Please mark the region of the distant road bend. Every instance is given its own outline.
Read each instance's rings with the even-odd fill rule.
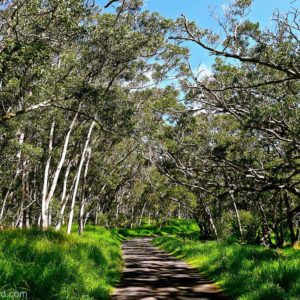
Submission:
[[[173,257],[150,244],[151,238],[137,238],[125,242],[122,248],[125,261],[125,269],[120,283],[112,296],[112,300],[144,300],[165,299],[176,300],[191,299],[223,300],[227,299],[217,288],[213,283],[204,278],[194,269],[189,266],[185,263]]]

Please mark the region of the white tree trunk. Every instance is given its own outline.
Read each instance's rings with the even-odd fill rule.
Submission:
[[[48,217],[46,201],[48,188],[48,181],[50,165],[51,160],[51,156],[53,148],[53,137],[54,133],[55,121],[53,121],[51,126],[49,138],[48,155],[48,157],[46,163],[44,174],[44,179],[42,193],[41,213],[41,225],[44,230],[48,227]]]
[[[23,218],[25,203],[27,197],[26,184],[26,172],[27,162],[28,161],[24,160],[22,162],[22,185],[21,200],[18,212],[18,214],[17,218],[15,222],[15,227],[23,228],[23,223],[24,219]]]
[[[45,206],[46,204],[46,210],[48,211],[50,203],[54,194],[57,184],[61,170],[65,161],[66,156],[69,142],[70,136],[72,131],[74,127],[78,116],[78,112],[77,112],[74,117],[68,129],[68,131],[64,141],[64,143],[60,160],[57,166],[55,173],[53,177],[52,184],[49,192],[47,196]]]
[[[65,174],[63,185],[63,190],[61,196],[61,204],[64,203],[66,197],[67,191],[67,187],[68,179],[71,167],[72,167],[72,161],[70,160],[67,167]]]
[[[213,218],[209,208],[208,205],[204,204],[205,210],[209,218],[209,221],[214,234],[217,239],[218,239],[218,234]]]
[[[84,227],[84,214],[86,199],[85,187],[86,181],[89,165],[90,160],[92,151],[91,152],[91,147],[88,147],[87,153],[87,157],[84,174],[83,181],[83,188],[80,206],[79,215],[78,233],[81,235],[82,235]]]
[[[89,212],[85,215],[84,222],[84,228],[85,228],[87,221],[90,215],[90,212]]]
[[[76,180],[72,197],[71,207],[69,217],[67,232],[69,234],[71,233],[73,220],[74,214],[75,203],[78,189],[80,180],[80,177],[82,169],[86,156],[92,132],[95,125],[95,121],[92,121],[91,125],[89,129],[85,144],[82,153],[79,165],[76,176]]]
[[[143,206],[142,211],[140,217],[138,226],[141,226],[142,220],[144,213],[147,202],[145,202]]]
[[[238,225],[240,236],[243,236],[243,231],[242,227],[239,213],[236,203],[234,195],[234,191],[231,190],[229,191],[231,199],[233,203],[234,210],[236,217]]]
[[[60,230],[61,228],[62,223],[64,219],[64,215],[65,209],[71,194],[74,188],[76,180],[76,176],[74,176],[71,186],[68,193],[65,198],[62,198],[60,211],[59,214],[58,220],[57,224],[55,228],[56,230]]]

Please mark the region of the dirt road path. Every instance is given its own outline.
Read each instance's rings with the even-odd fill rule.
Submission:
[[[166,299],[175,300],[190,299],[188,300],[197,299],[226,299],[216,288],[214,284],[204,278],[194,269],[189,266],[185,263],[171,256],[151,245],[149,237],[129,240],[124,243],[122,248],[126,266],[121,281],[112,297],[113,300],[143,300]]]

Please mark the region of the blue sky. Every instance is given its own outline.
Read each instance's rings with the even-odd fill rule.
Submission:
[[[222,10],[225,4],[226,6],[230,0],[144,0],[145,4],[144,8],[150,11],[155,11],[166,17],[175,19],[183,14],[190,20],[195,21],[200,27],[207,28],[212,28],[218,32],[219,28],[214,19],[210,15],[211,8],[215,8],[218,15],[222,15]],[[291,0],[254,0],[249,17],[253,21],[257,21],[264,27],[270,25],[273,11],[278,10],[283,13],[287,11],[292,5],[295,7],[300,5],[300,0],[293,1]],[[190,45],[191,58],[190,61],[193,68],[197,68],[198,64],[208,68],[213,63],[214,58],[209,56],[208,53],[202,50],[198,46]],[[108,2],[108,0],[95,0],[101,7]]]

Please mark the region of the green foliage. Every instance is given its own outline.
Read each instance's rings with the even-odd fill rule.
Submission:
[[[216,223],[217,229],[219,233],[219,238],[225,240],[231,238],[238,240],[242,242],[252,243],[256,243],[259,233],[261,226],[261,222],[258,216],[250,211],[241,210],[239,212],[239,216],[242,227],[243,235],[241,236],[239,231],[238,222],[235,214],[231,211],[224,212],[221,219],[218,219]]]
[[[194,267],[196,267],[207,276],[214,280],[223,288],[225,292],[234,299],[247,300],[280,299],[285,300],[289,299],[294,300],[298,299],[300,292],[300,252],[294,249],[278,250],[272,250],[259,246],[241,245],[237,243],[229,242],[215,242],[217,241],[204,242],[184,240],[176,237],[170,237],[164,236],[155,238],[154,244],[179,257],[185,260]]]
[[[240,211],[239,214],[242,226],[243,232],[243,236],[239,238],[249,243],[252,243],[257,241],[257,239],[258,233],[261,227],[261,222],[258,216],[249,211]],[[236,218],[234,218],[233,223],[233,231],[235,236],[239,236],[238,230],[238,226]]]
[[[197,224],[193,220],[177,219],[170,219],[160,226],[159,224],[153,223],[147,224],[145,219],[145,223],[141,226],[136,228],[131,229],[127,228],[123,229],[118,229],[118,231],[122,236],[127,237],[151,236],[164,235],[171,235],[184,237],[189,238],[197,239],[199,236],[199,228]]]
[[[116,234],[102,228],[89,226],[86,230],[82,238],[75,234],[67,236],[61,232],[56,232],[51,230],[43,232],[37,229],[23,230],[9,230],[1,233],[0,238],[0,290],[11,291],[27,291],[29,299],[109,299],[109,293],[118,280],[122,266],[121,252],[119,239]]]

